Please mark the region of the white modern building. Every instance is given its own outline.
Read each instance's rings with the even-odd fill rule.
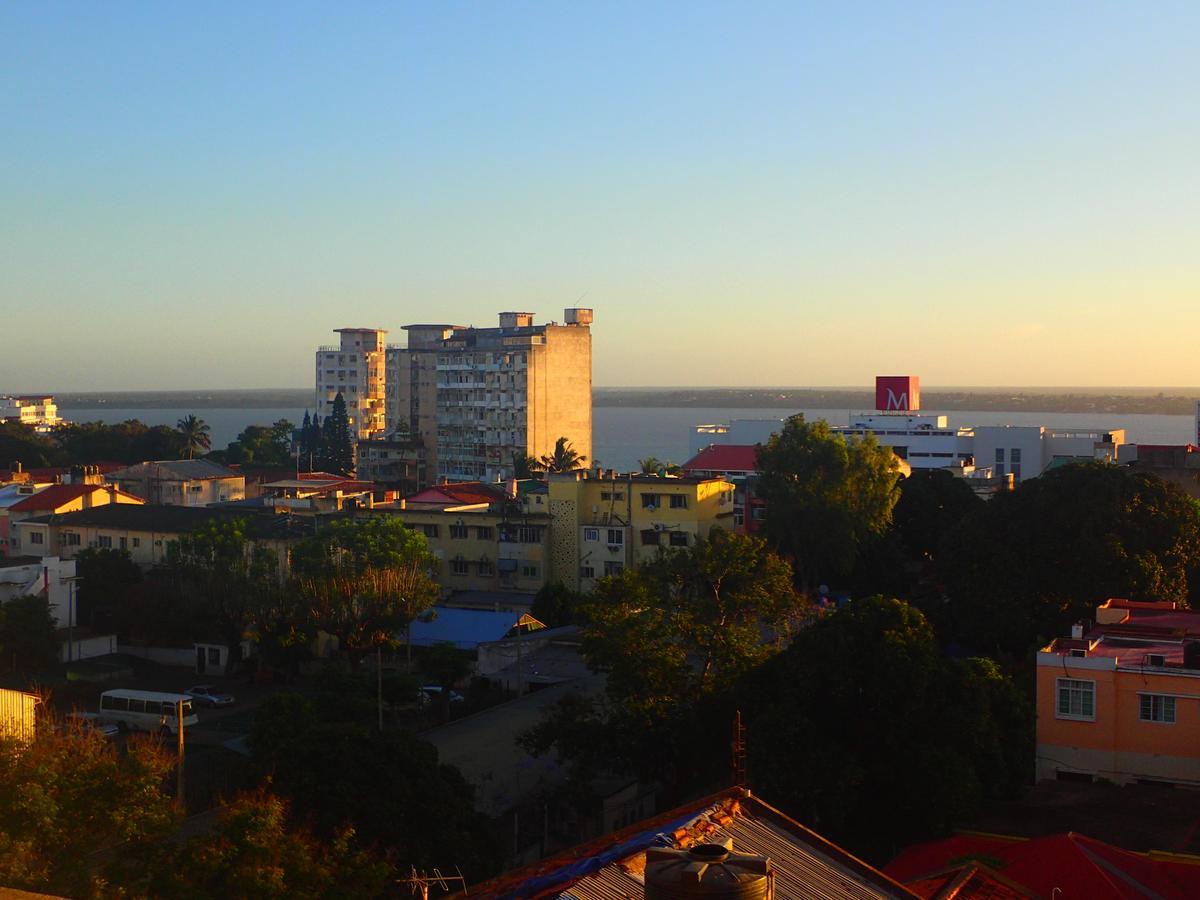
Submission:
[[[346,405],[352,439],[359,440],[383,435],[385,431],[385,330],[369,328],[343,328],[335,330],[340,338],[339,344],[319,347],[316,353],[316,414],[323,419],[332,412],[336,397],[340,392]]]
[[[39,431],[48,431],[62,422],[57,413],[57,407],[53,396],[40,394],[29,396],[14,396],[0,395],[0,420],[10,420],[32,427]]]

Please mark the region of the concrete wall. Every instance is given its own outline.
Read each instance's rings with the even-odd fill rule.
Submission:
[[[72,642],[64,641],[60,647],[59,656],[60,662],[70,662],[118,653],[118,644],[116,635],[103,635],[77,640]]]
[[[1117,669],[1112,658],[1076,658],[1039,653],[1037,676],[1037,778],[1053,778],[1058,770],[1084,772],[1121,783],[1144,778],[1200,785],[1200,673],[1186,670]],[[1057,681],[1062,677],[1095,683],[1095,718],[1091,721],[1059,718],[1057,711]],[[1176,719],[1174,723],[1142,721],[1139,716],[1140,697],[1143,693],[1175,697]]]

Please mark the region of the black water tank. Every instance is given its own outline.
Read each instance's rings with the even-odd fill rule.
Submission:
[[[727,900],[766,900],[773,866],[767,857],[738,854],[719,844],[699,844],[687,850],[651,849],[646,852],[645,889],[646,900],[692,900],[696,898]]]

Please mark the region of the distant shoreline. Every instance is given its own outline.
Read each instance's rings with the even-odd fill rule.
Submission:
[[[1173,388],[1170,393],[1134,388],[965,388],[922,391],[922,405],[929,410],[952,412],[957,411],[1193,415],[1200,390]],[[596,387],[592,398],[595,407],[633,407],[646,408],[713,407],[784,410],[789,409],[825,409],[870,410],[874,404],[873,392],[862,388],[614,388]],[[200,409],[311,408],[314,393],[308,389],[261,389],[251,390],[167,391],[57,393],[58,406],[76,413],[104,409]]]

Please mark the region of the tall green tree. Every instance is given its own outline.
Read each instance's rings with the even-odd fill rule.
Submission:
[[[795,416],[759,450],[759,495],[766,500],[766,533],[773,546],[791,560],[802,589],[809,593],[822,581],[849,574],[863,545],[887,532],[898,497],[899,464],[890,448],[880,446],[872,435],[849,439],[832,432],[825,421],[806,422],[802,416]]]
[[[279,588],[278,559],[273,551],[252,541],[248,533],[250,522],[243,518],[210,520],[182,537],[168,552],[169,565],[181,588],[195,591],[202,601],[210,623],[228,648],[231,668],[236,668],[241,658],[241,643],[251,622],[251,613],[263,596]]]
[[[303,827],[289,822],[289,803],[262,787],[239,795],[220,808],[216,824],[210,831],[191,837],[181,846],[167,844],[166,851],[146,873],[145,883],[131,893],[162,897],[186,897],[198,900],[237,898],[356,898],[391,896],[397,872],[383,859],[358,847],[352,829],[342,829],[324,843]]]
[[[26,675],[38,672],[58,661],[59,643],[55,622],[46,598],[38,595],[24,595],[0,604],[0,668],[5,669],[11,666],[14,671]]]
[[[287,419],[281,419],[269,426],[255,425],[247,426],[224,451],[218,451],[221,462],[245,465],[270,466],[291,466],[294,461],[291,450],[293,426]]]
[[[321,470],[335,474],[347,476],[354,474],[354,438],[352,434],[345,400],[341,393],[337,394],[330,414],[326,417],[322,427],[321,442]]]
[[[968,819],[983,803],[1016,796],[1033,772],[1033,714],[1022,694],[991,660],[955,661],[942,657],[932,628],[919,611],[903,602],[876,597],[858,600],[799,633],[789,648],[747,676],[740,689],[749,746],[748,777],[754,789],[825,835],[879,862],[887,859],[906,844],[943,834]]]
[[[182,437],[183,449],[188,459],[192,459],[196,453],[208,451],[211,447],[210,426],[193,414],[189,414],[177,422],[177,429]]]
[[[913,559],[932,562],[936,559],[944,541],[958,528],[967,516],[978,511],[985,502],[973,492],[964,479],[956,476],[946,469],[918,469],[900,481],[899,498],[893,510],[893,528],[907,552]]]
[[[309,609],[312,623],[338,638],[340,646],[356,667],[364,655],[380,647],[397,645],[399,631],[406,629],[414,617],[435,604],[440,592],[432,576],[437,564],[424,535],[404,526],[399,519],[389,516],[373,516],[365,519],[340,519],[297,546],[292,558],[297,588]]]
[[[668,790],[685,790],[699,763],[693,741],[703,718],[702,704],[727,696],[743,674],[781,650],[804,618],[808,605],[793,589],[791,568],[760,539],[717,530],[692,548],[666,551],[650,563],[601,580],[583,608],[583,651],[592,669],[607,674],[604,702],[572,700],[569,716],[556,709],[523,740],[527,750],[541,754],[554,748],[562,759],[589,767],[595,760],[591,753],[602,750],[614,765],[656,779],[673,781]],[[582,728],[594,742],[584,758],[571,758],[586,742],[578,739]]]
[[[1014,492],[1000,495],[980,507],[949,534],[939,561],[948,599],[939,628],[980,652],[1020,657],[1064,632],[1073,621],[1093,615],[1095,606],[1111,596],[1141,600],[1171,600],[1186,605],[1189,600],[1189,575],[1200,566],[1200,523],[1195,502],[1175,486],[1149,472],[1098,462],[1069,465],[1022,483]]]
[[[347,714],[361,708],[340,691],[331,696],[311,699],[291,694],[278,694],[259,707],[250,740],[255,772],[271,777],[274,789],[289,800],[296,816],[312,823],[317,835],[326,840],[351,826],[361,840],[390,851],[402,870],[461,867],[471,882],[493,874],[500,859],[488,821],[474,809],[474,791],[457,769],[439,762],[436,747],[406,732],[379,733],[365,720],[350,718]]]
[[[52,465],[60,456],[55,446],[47,436],[40,434],[31,426],[14,421],[0,420],[0,471],[8,472],[18,464],[26,469]]]
[[[173,831],[175,824],[172,801],[161,788],[174,762],[155,739],[132,739],[122,753],[96,732],[78,727],[59,730],[47,721],[30,745],[0,738],[0,883],[10,887],[74,897],[114,896],[113,883],[121,881],[123,868],[129,860],[141,858]],[[112,851],[104,860],[95,855],[98,850]]]
[[[548,473],[563,473],[583,468],[586,463],[586,457],[579,454],[574,448],[566,436],[557,439],[554,451],[550,454],[541,456],[536,462],[535,470]]]
[[[80,624],[90,627],[109,627],[117,608],[125,601],[131,588],[143,582],[143,574],[138,565],[133,562],[128,550],[89,547],[82,550],[75,556],[78,580],[77,605],[77,619]]]

